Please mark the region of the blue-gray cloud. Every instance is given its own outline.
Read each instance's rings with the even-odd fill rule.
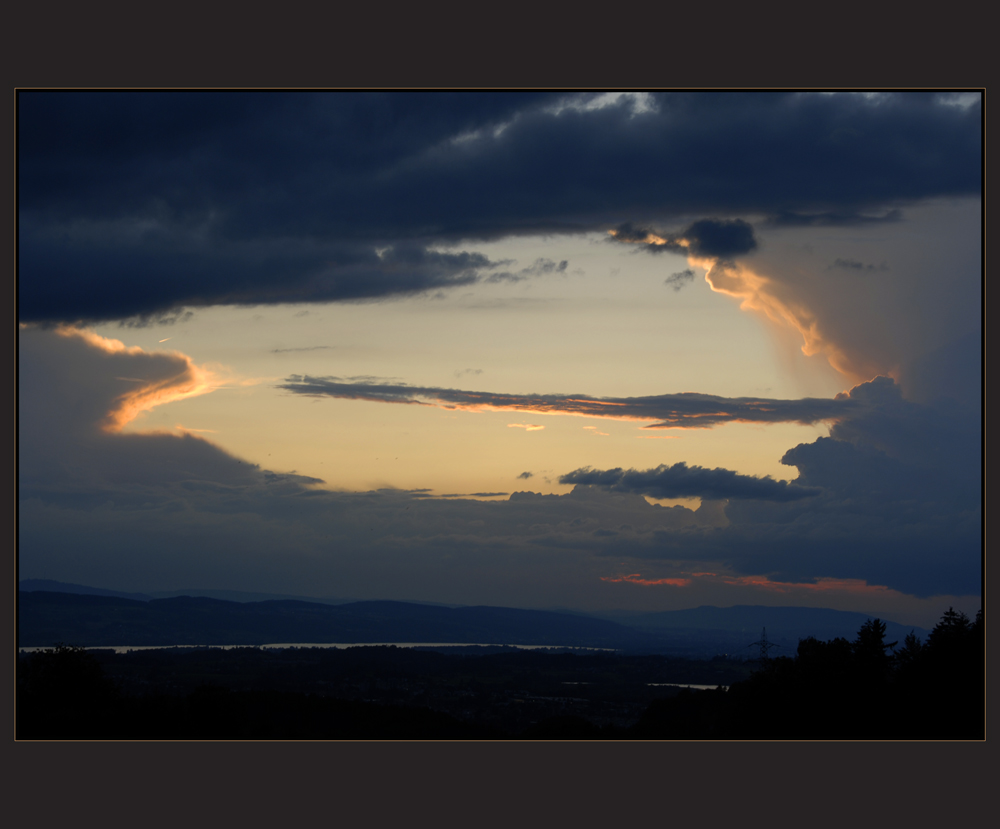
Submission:
[[[730,422],[780,423],[789,422],[808,424],[842,418],[858,407],[859,402],[844,394],[833,399],[813,398],[787,400],[760,398],[732,398],[696,393],[682,393],[628,398],[594,397],[582,394],[508,394],[433,387],[421,387],[400,383],[376,382],[343,382],[342,378],[293,375],[277,387],[295,394],[413,405],[434,405],[446,408],[473,408],[503,409],[554,414],[572,414],[603,418],[655,421],[647,428],[708,428]]]
[[[19,253],[19,319],[36,321],[150,318],[184,306],[371,299],[463,285],[508,272],[471,249],[476,241],[515,235],[606,230],[628,222],[658,226],[680,217],[703,216],[686,228],[696,249],[707,255],[734,256],[752,249],[750,226],[729,222],[734,216],[764,215],[785,223],[833,223],[892,216],[884,212],[914,200],[981,193],[981,102],[955,107],[936,94],[838,95],[767,93],[665,93],[640,110],[626,97],[600,109],[558,104],[590,100],[581,95],[499,94],[21,92],[18,97]],[[444,254],[436,247],[460,242],[470,249]]]
[[[670,466],[663,465],[647,470],[624,469],[595,470],[588,467],[579,469],[561,476],[558,481],[563,484],[578,484],[601,487],[610,491],[636,493],[662,499],[686,498],[693,497],[716,500],[729,499],[747,499],[783,502],[812,497],[821,493],[819,489],[791,484],[768,477],[747,476],[722,468],[709,469],[680,462]]]

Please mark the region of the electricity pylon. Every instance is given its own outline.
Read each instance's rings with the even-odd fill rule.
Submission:
[[[760,650],[759,660],[761,665],[765,665],[769,658],[769,649],[782,646],[767,639],[766,630],[764,626],[760,640],[747,646],[748,648],[758,646]]]

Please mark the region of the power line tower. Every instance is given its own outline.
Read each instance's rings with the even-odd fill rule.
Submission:
[[[769,641],[766,634],[766,628],[764,626],[760,640],[749,645],[746,647],[759,647],[759,662],[762,667],[766,666],[769,659],[769,652],[771,648],[783,647],[777,643]]]

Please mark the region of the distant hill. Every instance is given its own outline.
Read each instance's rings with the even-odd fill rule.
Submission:
[[[700,658],[726,653],[737,658],[752,658],[763,627],[777,647],[776,655],[794,655],[799,640],[812,635],[823,641],[843,636],[852,642],[869,615],[821,608],[742,606],[726,608],[707,606],[686,610],[645,613],[622,612],[592,615],[566,610],[540,611],[490,607],[460,607],[413,602],[300,599],[282,595],[233,591],[176,591],[172,594],[127,593],[47,580],[24,580],[19,585],[19,646],[50,646],[57,642],[90,646],[202,644],[247,645],[286,643],[347,643],[408,642],[599,647]],[[885,620],[887,641],[902,641],[912,629],[924,641],[929,631]]]
[[[766,626],[768,637],[796,640],[812,636],[822,641],[842,637],[852,641],[856,638],[859,628],[875,615],[821,608],[752,606],[741,605],[725,608],[706,606],[684,610],[628,614],[601,614],[605,617],[640,630],[662,632],[685,630],[714,631],[745,634],[756,639]],[[902,641],[912,630],[923,640],[930,633],[922,628],[904,625],[882,618],[886,625],[887,641]]]
[[[240,603],[201,597],[182,597],[141,601],[111,596],[36,591],[19,594],[19,647],[50,646],[57,642],[78,646],[163,645],[255,645],[285,643],[364,643],[397,642],[509,644],[639,649],[654,646],[657,638],[607,620],[541,611],[493,607],[441,607],[400,602],[379,601],[334,605],[288,600]]]
[[[154,599],[172,598],[184,596],[195,597],[203,597],[243,603],[277,600],[293,600],[324,604],[344,604],[353,602],[358,600],[347,598],[302,596],[298,595],[225,590],[181,589],[181,590],[152,592],[148,595]]]
[[[141,601],[148,601],[153,597],[148,594],[117,591],[46,579],[26,579],[19,582],[18,588],[20,592],[33,592],[40,591],[103,596],[123,598]]]
[[[205,597],[237,602],[255,602],[271,600],[286,600],[290,599],[327,604],[341,604],[356,601],[356,599],[329,597],[317,597],[282,594],[227,590],[186,589],[145,593],[131,593],[45,579],[26,579],[19,582],[19,592],[35,592],[39,591],[108,596],[145,601],[153,599],[170,598],[182,596]]]

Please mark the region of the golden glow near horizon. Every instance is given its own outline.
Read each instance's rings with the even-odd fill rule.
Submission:
[[[586,237],[567,240],[530,239],[504,243],[483,252],[529,263],[540,257],[570,260],[568,273],[511,284],[482,284],[448,294],[375,303],[203,309],[172,327],[170,345],[189,356],[191,366],[225,366],[230,375],[209,396],[206,382],[156,408],[153,395],[134,408],[128,430],[173,429],[207,434],[223,448],[264,468],[319,477],[331,489],[430,488],[437,493],[513,492],[523,488],[550,494],[570,491],[557,478],[581,466],[647,468],[680,462],[790,480],[798,471],[779,462],[786,449],[828,433],[825,425],[732,423],[709,430],[676,429],[652,436],[642,430],[651,420],[590,419],[594,426],[581,428],[580,415],[530,410],[529,416],[545,415],[545,420],[511,420],[512,409],[467,406],[443,408],[340,399],[311,399],[275,388],[291,374],[520,394],[582,394],[592,397],[643,396],[686,391],[763,398],[831,397],[850,387],[819,358],[798,354],[798,372],[790,372],[759,322],[696,282],[677,293],[662,285],[672,266],[686,262],[681,255],[634,256],[632,248]],[[162,328],[130,329],[129,336],[153,352],[161,348]],[[101,335],[123,334],[116,325],[98,326]]]

